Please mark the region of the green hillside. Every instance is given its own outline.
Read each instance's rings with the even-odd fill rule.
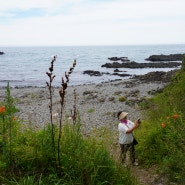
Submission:
[[[141,105],[146,108],[143,114],[147,115],[145,120],[142,125],[142,129],[138,133],[138,138],[140,138],[140,144],[137,151],[139,157],[142,162],[146,167],[150,167],[153,165],[157,166],[158,172],[168,179],[169,182],[173,182],[179,184],[184,184],[185,180],[185,116],[185,59],[184,57],[181,69],[178,71],[169,84],[163,91],[163,92],[150,99],[145,105]]]

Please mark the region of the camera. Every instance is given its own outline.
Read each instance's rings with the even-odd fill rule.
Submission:
[[[141,123],[141,119],[140,118],[137,120],[140,124]]]

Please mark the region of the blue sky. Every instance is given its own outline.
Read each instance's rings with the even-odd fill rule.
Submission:
[[[185,44],[185,13],[184,9],[185,5],[185,0],[24,0],[7,0],[5,1],[1,0],[0,13],[0,46],[57,46],[80,45],[124,45],[147,44]]]

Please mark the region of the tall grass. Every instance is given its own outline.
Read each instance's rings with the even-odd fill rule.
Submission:
[[[14,145],[16,145],[16,140],[14,139],[18,136],[19,122],[18,123],[16,119],[18,119],[13,115],[19,110],[15,107],[15,103],[13,98],[11,97],[10,93],[9,82],[7,85],[6,91],[6,95],[4,101],[0,103],[0,132],[1,136],[0,141],[0,148],[1,158],[4,159],[2,163],[0,160],[0,166],[2,165],[3,167],[11,164],[13,159],[13,155]]]
[[[18,110],[15,108],[14,100],[11,96],[9,84],[7,86],[5,99],[0,105],[0,184],[9,184],[30,185],[34,184],[45,185],[49,184],[74,185],[113,185],[124,184],[135,185],[137,184],[136,179],[132,177],[130,171],[123,168],[111,157],[109,151],[105,148],[103,143],[98,142],[97,137],[83,137],[81,130],[81,125],[80,116],[77,116],[76,103],[76,96],[74,90],[74,109],[72,112],[73,124],[70,124],[67,119],[64,118],[63,113],[65,106],[65,98],[69,77],[73,70],[72,67],[65,75],[65,80],[62,78],[61,88],[59,92],[59,96],[61,105],[60,121],[57,123],[53,122],[52,115],[52,102],[53,90],[52,83],[55,76],[53,75],[55,58],[51,61],[51,66],[47,74],[49,77],[49,82],[46,83],[50,93],[50,104],[49,108],[51,116],[50,122],[43,128],[38,129],[26,124],[15,118],[15,115]]]
[[[147,166],[156,165],[158,166],[159,170],[163,175],[167,176],[168,180],[182,185],[185,181],[185,155],[184,157],[185,149],[185,111],[185,84],[184,86],[185,78],[185,57],[182,63],[182,68],[178,71],[169,84],[162,92],[151,99],[149,105],[149,109],[146,111],[147,119],[142,125],[142,129],[139,134],[139,138],[141,139],[138,151],[137,151],[141,161]]]

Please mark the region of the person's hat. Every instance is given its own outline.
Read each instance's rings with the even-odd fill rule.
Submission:
[[[125,112],[121,112],[121,114],[119,116],[119,120],[121,120],[125,118],[125,117],[129,114]]]

